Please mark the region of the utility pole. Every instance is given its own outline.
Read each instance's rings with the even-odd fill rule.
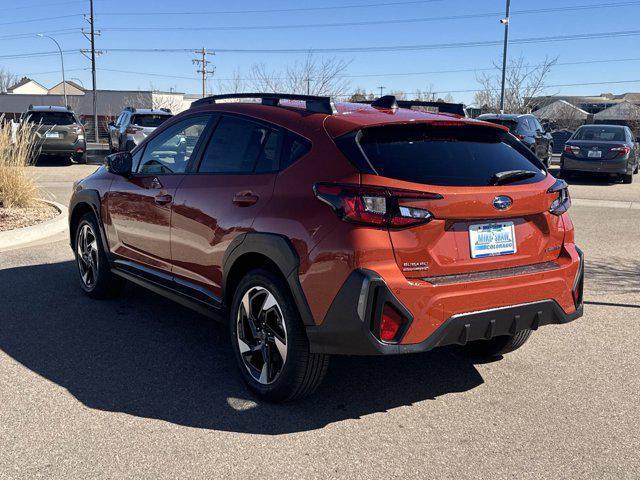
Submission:
[[[378,86],[380,87],[376,87],[380,89],[380,97],[384,96],[383,95],[383,90],[387,87],[382,86]]]
[[[90,13],[89,18],[85,18],[90,26],[90,30],[87,35],[83,28],[82,34],[90,41],[90,50],[80,50],[91,61],[92,81],[92,105],[95,143],[99,143],[99,130],[97,106],[96,77],[96,55],[103,53],[100,51],[96,51],[95,46],[95,36],[101,34],[95,31],[94,24],[94,17],[93,0],[89,0],[90,6]]]
[[[505,17],[499,21],[504,25],[504,43],[503,52],[502,75],[501,87],[500,106],[500,113],[504,113],[505,87],[506,74],[507,60],[508,38],[509,31],[510,11],[510,0],[506,0],[506,13]]]
[[[209,53],[204,47],[200,50],[196,50],[195,53],[201,55],[201,58],[192,60],[193,64],[198,65],[202,68],[196,71],[202,75],[202,94],[203,98],[206,97],[206,82],[209,74],[213,75],[215,70],[214,69],[208,70],[207,67],[212,61],[207,60],[207,54]]]

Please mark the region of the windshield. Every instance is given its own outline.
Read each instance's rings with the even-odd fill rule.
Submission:
[[[620,127],[608,126],[604,126],[600,127],[596,126],[590,126],[586,127],[582,126],[577,130],[571,140],[601,141],[615,141],[624,142],[625,140],[624,129]]]
[[[73,114],[65,112],[28,112],[26,117],[29,122],[38,124],[49,125],[72,125],[76,123],[76,121]]]
[[[451,186],[484,186],[491,185],[497,173],[516,170],[533,171],[534,175],[511,183],[520,184],[537,182],[545,178],[545,172],[541,165],[536,163],[527,151],[507,133],[495,128],[475,126],[432,126],[423,124],[379,127],[364,129],[360,144],[373,167],[379,175],[395,179],[432,185]]]
[[[158,127],[164,122],[171,117],[170,115],[150,114],[137,114],[132,116],[131,124],[143,127]]]

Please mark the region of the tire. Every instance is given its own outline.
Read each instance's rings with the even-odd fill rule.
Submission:
[[[633,180],[633,175],[632,173],[630,174],[625,174],[621,175],[622,181],[625,184],[632,184]]]
[[[497,357],[514,351],[521,347],[528,339],[533,331],[529,329],[525,329],[512,336],[502,336],[496,337],[490,340],[483,340],[472,342],[462,347],[463,352],[469,356],[484,357]]]
[[[313,393],[320,384],[327,370],[329,359],[328,355],[311,353],[303,325],[289,289],[282,279],[269,271],[260,269],[249,272],[240,282],[235,291],[229,317],[231,342],[241,375],[251,391],[264,400],[275,402],[281,402],[299,399]],[[246,315],[247,310],[252,313]]]
[[[638,174],[640,169],[640,162],[638,163],[637,163],[635,168],[633,172],[634,174]]]
[[[74,234],[74,251],[77,270],[81,286],[86,295],[95,299],[106,299],[119,295],[126,281],[111,272],[108,258],[104,249],[96,217],[91,213],[87,213],[79,221]]]
[[[74,156],[73,159],[75,163],[80,164],[86,164],[87,162],[87,154],[85,151],[82,155]]]

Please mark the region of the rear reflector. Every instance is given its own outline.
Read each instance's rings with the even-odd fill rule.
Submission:
[[[365,185],[319,183],[314,186],[314,192],[317,198],[332,207],[340,219],[349,222],[364,225],[397,228],[404,228],[429,222],[434,217],[428,210],[411,206],[403,205],[403,202],[415,200],[436,200],[444,198],[439,194]]]
[[[385,342],[391,342],[395,340],[402,325],[403,321],[402,316],[392,307],[388,304],[385,304],[383,308],[380,324],[380,339]]]

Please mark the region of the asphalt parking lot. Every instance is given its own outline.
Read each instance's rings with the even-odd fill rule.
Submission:
[[[586,254],[585,316],[569,325],[542,327],[523,348],[499,361],[477,364],[448,348],[417,355],[386,358],[334,358],[323,384],[314,397],[289,405],[262,404],[250,395],[237,377],[225,327],[132,285],[121,299],[104,302],[89,301],[77,287],[72,254],[64,235],[20,249],[0,253],[0,285],[4,288],[0,305],[0,478],[217,478],[221,477],[308,478],[581,478],[640,479],[640,348],[640,178],[628,186],[601,179],[580,178],[570,181],[577,241]],[[67,203],[72,181],[93,171],[97,166],[46,164],[31,169],[49,199]]]

